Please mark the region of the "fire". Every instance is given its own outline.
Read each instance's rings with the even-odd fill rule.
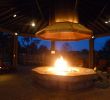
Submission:
[[[64,57],[61,57],[57,59],[54,65],[54,69],[56,69],[58,71],[66,71],[68,66],[67,62],[62,58]]]
[[[63,59],[63,57],[61,57],[57,59],[54,65],[54,67],[49,68],[49,72],[50,70],[53,74],[60,75],[64,75],[64,76],[72,72],[76,72],[80,71],[76,68],[72,67],[70,67],[66,61],[66,60]]]

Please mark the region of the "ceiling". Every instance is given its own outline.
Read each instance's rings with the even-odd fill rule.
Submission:
[[[58,0],[0,0],[0,30],[3,31],[8,30],[13,32],[17,32],[20,34],[24,33],[29,34],[33,34],[37,31],[38,31],[48,25],[49,20],[50,16],[50,12],[52,8],[53,9],[54,2],[58,2]],[[79,18],[79,22],[89,28],[93,30],[94,34],[110,34],[110,0],[77,0],[77,4],[76,8]],[[34,27],[31,26],[31,23],[34,21],[36,24],[36,26]],[[76,3],[76,0],[73,0],[74,3]],[[16,17],[13,17],[14,14],[16,14]],[[63,5],[63,2],[62,3]]]

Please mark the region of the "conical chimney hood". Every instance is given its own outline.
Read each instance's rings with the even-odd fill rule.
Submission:
[[[48,40],[61,41],[74,41],[78,40],[87,39],[91,38],[93,36],[92,32],[93,31],[89,29],[82,25],[78,23],[78,19],[75,9],[74,11],[74,7],[73,3],[74,4],[73,0],[56,0],[55,6],[55,10],[53,18],[52,17],[49,23],[49,24],[50,25],[45,28],[35,33],[36,36],[42,39]]]

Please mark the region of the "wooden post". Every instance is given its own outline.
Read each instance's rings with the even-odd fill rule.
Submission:
[[[94,68],[95,67],[94,64],[94,38],[93,38],[89,40],[89,68]]]
[[[56,55],[55,46],[55,41],[51,41],[51,59],[52,59],[50,64],[52,64],[52,66],[55,60],[55,53]]]
[[[55,54],[55,41],[51,41],[51,54]]]
[[[55,50],[55,41],[51,41],[51,50]]]
[[[13,35],[13,39],[14,37],[13,42],[13,68],[16,68],[17,67],[18,59],[17,60],[18,56],[18,46],[17,33],[16,33],[14,34]]]

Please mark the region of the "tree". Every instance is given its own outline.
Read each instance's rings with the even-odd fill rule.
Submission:
[[[63,52],[67,51],[66,52],[72,50],[71,49],[71,48],[70,44],[66,42],[66,44],[65,42],[62,46],[62,51],[65,51]]]
[[[39,50],[40,53],[47,52],[48,50],[48,49],[45,45],[41,45],[38,50]]]
[[[110,40],[107,40],[109,41],[105,41],[107,42],[105,43],[103,48],[101,49],[103,50],[100,50],[99,54],[101,58],[105,59],[109,59],[110,57]]]
[[[106,42],[103,48],[103,51],[110,52],[110,40],[106,41]]]
[[[86,49],[83,49],[81,52],[84,54],[88,54],[90,52]]]
[[[3,61],[6,62],[8,61],[10,64],[12,62],[13,50],[13,37],[10,33],[2,32],[0,34],[0,44],[1,50],[1,54],[0,54]]]
[[[21,50],[19,50],[22,54],[24,52],[25,54],[26,52],[31,54],[32,53],[36,53],[38,48],[38,46],[41,40],[30,37],[21,37],[21,39],[19,41],[19,49]]]

